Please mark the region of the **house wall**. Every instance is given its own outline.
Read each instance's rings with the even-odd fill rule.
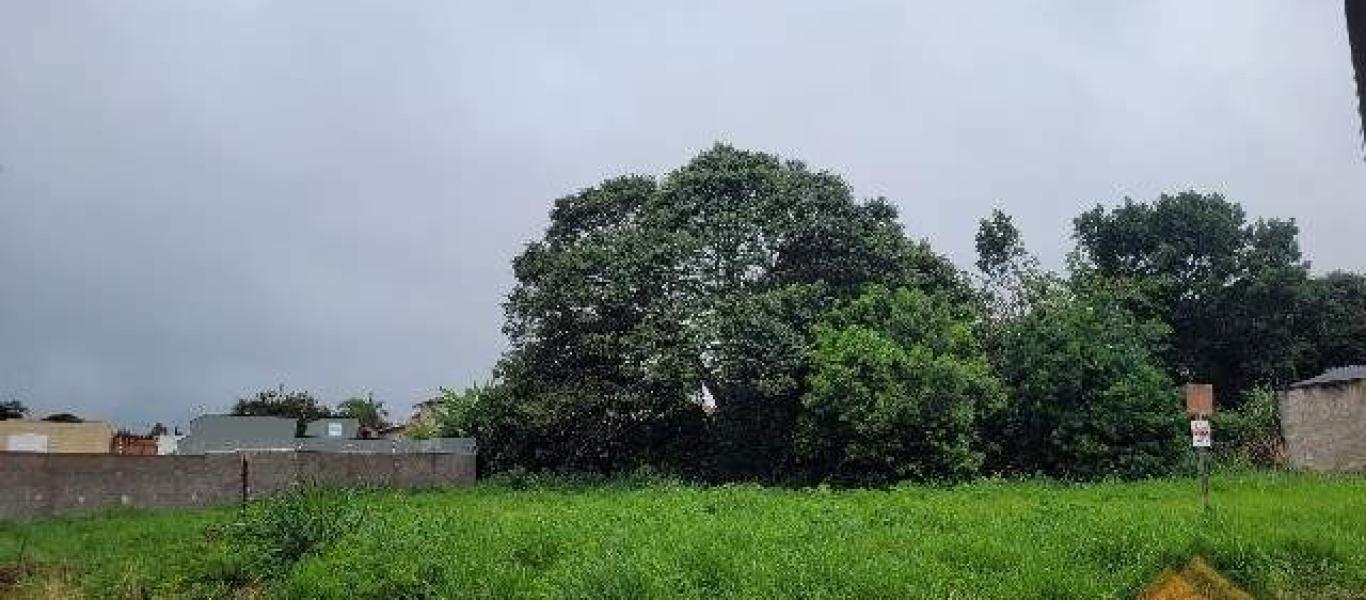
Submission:
[[[1282,395],[1280,402],[1281,425],[1289,461],[1292,467],[1324,471],[1366,471],[1366,379],[1342,383],[1311,386],[1292,389]]]
[[[159,436],[156,439],[157,450],[156,454],[161,455],[176,454],[179,441],[185,436],[168,434]]]
[[[114,432],[108,423],[99,422],[69,423],[23,420],[0,420],[0,452],[9,448],[10,436],[33,435],[45,436],[47,453],[109,453]]]
[[[358,437],[359,429],[359,423],[358,419],[342,418],[335,419],[323,419],[311,421],[306,424],[304,435],[309,437],[353,439]],[[335,426],[331,432],[329,426]],[[339,435],[331,435],[334,431]]]
[[[153,438],[116,434],[111,443],[111,452],[115,454],[126,455],[158,455],[158,450],[157,441]]]
[[[475,454],[349,454],[294,452],[150,456],[8,453],[0,452],[0,519],[22,518],[120,507],[143,508],[180,508],[219,505],[240,501],[244,492],[252,498],[304,483],[332,486],[379,486],[395,488],[443,487],[472,483],[475,479]],[[244,482],[243,461],[247,463]]]

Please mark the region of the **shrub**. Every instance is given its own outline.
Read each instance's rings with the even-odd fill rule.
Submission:
[[[1212,419],[1215,439],[1214,449],[1219,457],[1237,464],[1267,467],[1284,465],[1284,445],[1281,436],[1276,392],[1268,388],[1255,388],[1244,393],[1241,405],[1235,410],[1217,412]]]
[[[441,387],[438,396],[432,399],[436,402],[436,415],[435,426],[441,437],[473,437],[478,429],[479,410],[489,400],[480,401],[495,393],[495,384],[482,385],[475,383],[464,389],[459,391]]]
[[[1001,342],[999,369],[1012,393],[1000,435],[1007,453],[1002,460],[1015,471],[1084,479],[1114,476],[1130,478],[1169,473],[1182,459],[1183,422],[1179,397],[1171,380],[1158,365],[1156,353],[1165,338],[1166,328],[1158,322],[1141,322],[1103,294],[1080,295],[1058,288],[1037,304],[1031,312],[1008,326]]]
[[[884,482],[901,479],[957,480],[976,474],[984,456],[975,440],[979,414],[1001,404],[1002,388],[973,334],[971,318],[944,299],[917,290],[874,287],[851,303],[826,315],[816,327],[815,348],[811,355],[810,391],[804,396],[797,436],[797,450],[820,477],[852,482]]]
[[[363,515],[352,492],[344,490],[331,490],[306,486],[287,491],[252,502],[245,507],[237,520],[224,526],[219,532],[226,545],[228,555],[222,563],[244,571],[257,579],[281,574],[304,557],[320,552],[361,524]]]

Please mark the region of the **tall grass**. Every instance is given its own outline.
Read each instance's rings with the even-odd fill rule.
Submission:
[[[0,524],[0,562],[10,558],[27,535],[33,560],[68,565],[88,597],[226,597],[253,593],[275,598],[758,598],[1130,598],[1163,569],[1202,554],[1226,575],[1259,596],[1347,598],[1366,592],[1366,477],[1226,472],[1214,478],[1212,512],[1201,511],[1197,484],[1189,479],[1071,485],[1042,482],[984,482],[944,488],[910,486],[884,490],[777,489],[754,486],[693,487],[679,484],[512,487],[493,483],[444,492],[332,494],[275,500],[247,510],[122,515]],[[268,566],[250,563],[251,549],[289,547]],[[251,535],[230,534],[233,527],[249,529]]]

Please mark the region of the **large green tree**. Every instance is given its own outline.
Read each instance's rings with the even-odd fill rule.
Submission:
[[[905,236],[890,204],[881,199],[859,203],[839,177],[769,155],[717,145],[660,180],[639,176],[618,178],[556,201],[545,238],[531,244],[513,263],[517,284],[506,303],[511,349],[499,366],[499,377],[509,388],[510,410],[538,430],[535,446],[511,453],[532,466],[612,471],[675,460],[712,465],[727,477],[778,476],[792,464],[792,433],[804,385],[812,324],[838,300],[852,297],[867,283],[934,289],[965,299],[970,293],[951,264]],[[713,403],[716,412],[708,418],[701,407]]]
[[[1142,318],[1156,318],[1170,327],[1174,342],[1164,358],[1170,375],[1177,379],[1214,383],[1221,399],[1234,403],[1243,389],[1259,383],[1279,384],[1294,380],[1312,369],[1312,340],[1304,334],[1312,325],[1305,309],[1308,266],[1301,258],[1294,221],[1271,219],[1248,220],[1242,208],[1219,195],[1187,192],[1162,196],[1150,203],[1127,202],[1112,210],[1099,206],[1080,215],[1074,223],[1079,256],[1073,267],[1078,287],[1105,287],[1121,295],[1126,307]]]
[[[679,401],[696,388],[662,373],[671,367],[645,345],[651,333],[646,328],[647,311],[658,303],[667,266],[659,263],[642,222],[648,201],[657,193],[657,184],[649,177],[627,175],[557,200],[544,238],[529,245],[512,263],[517,282],[506,303],[507,322],[504,328],[512,344],[497,368],[498,391],[482,399],[480,443],[493,469],[514,467],[609,472],[688,458],[660,451],[667,436],[699,447],[703,416],[696,405]]]

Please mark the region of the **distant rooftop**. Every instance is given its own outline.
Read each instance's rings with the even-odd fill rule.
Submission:
[[[1352,365],[1330,369],[1315,377],[1291,384],[1289,388],[1297,388],[1342,383],[1366,379],[1366,365]]]
[[[295,445],[296,419],[263,416],[202,415],[191,420],[188,435],[178,443],[178,454],[202,454],[206,452],[236,451],[240,449],[271,450],[293,449]]]

